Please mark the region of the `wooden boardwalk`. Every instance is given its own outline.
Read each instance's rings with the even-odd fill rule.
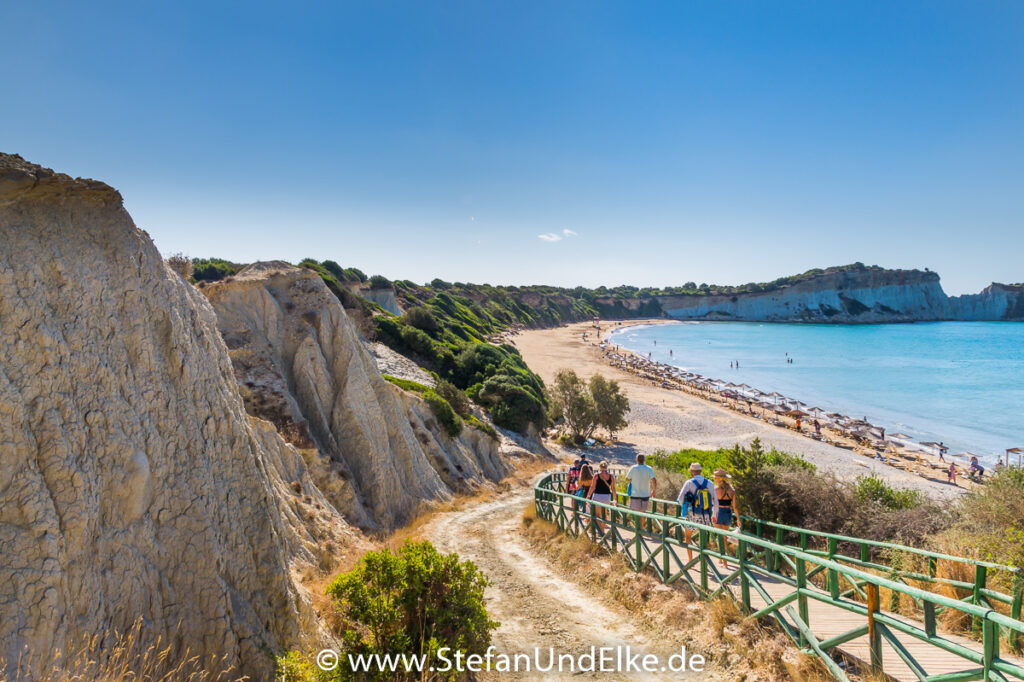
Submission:
[[[718,532],[718,543],[730,542],[728,568],[722,570],[717,552],[723,545],[709,542],[713,535],[704,538],[705,555],[694,546],[695,561],[688,560],[679,519],[637,514],[621,508],[605,510],[616,521],[599,532],[589,511],[572,509],[566,498],[538,499],[538,512],[572,535],[585,535],[609,549],[623,553],[635,569],[654,571],[665,582],[683,581],[702,596],[726,591],[741,604],[747,602],[750,614],[765,610],[761,617],[773,618],[807,651],[818,654],[841,680],[845,672],[823,651],[838,651],[864,672],[872,666],[872,651],[869,621],[876,641],[874,663],[890,678],[898,680],[1024,680],[1024,658],[1001,650],[1000,622],[989,622],[985,610],[845,567],[807,553],[800,548],[779,545],[751,536]],[[984,642],[948,633],[937,628],[933,601],[942,607],[959,609],[983,619]],[[930,623],[885,610],[878,600],[879,586],[900,591],[905,596],[929,602]],[[737,540],[753,545],[745,548],[742,571],[736,558]],[[785,562],[796,571],[797,580],[777,570]],[[849,589],[839,593],[840,580],[846,580]],[[811,579],[816,575],[827,587],[821,588]],[[643,527],[638,541],[636,531]]]

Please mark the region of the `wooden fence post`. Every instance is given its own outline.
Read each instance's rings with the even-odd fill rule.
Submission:
[[[636,571],[639,572],[642,562],[642,552],[641,545],[642,547],[641,532],[641,521],[640,516],[633,514],[635,538],[634,536],[635,545]]]
[[[878,672],[882,672],[882,659],[881,634],[875,622],[874,615],[879,609],[879,597],[878,586],[872,583],[865,584],[867,596],[867,606],[868,632],[870,652],[870,664],[872,669]]]
[[[994,660],[998,657],[999,643],[999,627],[997,623],[986,619],[983,623],[983,680],[989,680]]]
[[[709,593],[708,566],[707,562],[708,558],[706,550],[708,539],[708,531],[702,526],[698,531],[698,545],[700,567],[701,586],[705,599]]]
[[[987,568],[983,565],[976,565],[975,577],[971,604],[981,605],[982,590],[984,589],[987,579]],[[976,616],[972,618],[972,629],[976,634],[982,627],[981,619]]]
[[[748,549],[746,540],[739,540],[737,548],[737,559],[740,572],[741,600],[742,610],[745,615],[751,613],[750,592],[749,580],[746,567],[747,561],[747,553]]]
[[[827,573],[828,583],[828,589],[831,597],[838,600],[840,592],[839,587],[839,580],[838,573],[834,568],[829,568]],[[831,536],[828,540],[828,559],[833,562],[837,551],[837,539]]]
[[[798,593],[797,597],[799,616],[808,627],[810,628],[808,603],[808,599],[804,592],[807,586],[806,565],[806,561],[802,558],[796,558],[796,586]],[[801,632],[800,641],[800,647],[807,646],[806,638]]]
[[[1011,606],[1011,617],[1016,620],[1020,621],[1022,614],[1022,602],[1024,602],[1024,575],[1018,568],[1018,573],[1014,581],[1014,589],[1013,600]],[[1022,637],[1020,633],[1010,632],[1010,647],[1013,652],[1020,653],[1022,649]]]
[[[670,576],[669,572],[670,568],[669,560],[670,556],[668,544],[668,527],[666,523],[662,522],[661,525],[661,544],[663,571],[662,572],[662,582],[667,583]]]

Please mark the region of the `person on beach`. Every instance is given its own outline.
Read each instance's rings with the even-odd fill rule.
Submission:
[[[818,420],[816,418],[813,422],[813,425],[816,435],[820,436],[821,434],[820,424]]]
[[[637,454],[636,463],[626,472],[626,478],[629,482],[630,509],[646,512],[648,508],[650,498],[654,496],[656,491],[657,481],[654,470],[649,466],[645,464],[645,458],[644,454]]]
[[[702,474],[702,465],[698,462],[692,462],[689,468],[691,477],[683,486],[677,499],[682,508],[683,514],[689,521],[706,525],[711,525],[718,512],[718,504],[715,488]],[[692,551],[690,545],[694,531],[693,527],[687,527],[684,531],[684,540],[687,546],[688,559],[692,560]]]
[[[608,461],[602,461],[599,465],[599,471],[592,480],[587,497],[595,502],[615,505],[615,480],[613,475],[608,471]],[[598,509],[597,516],[604,521],[607,518],[606,511],[603,507]],[[598,520],[598,526],[603,534],[605,529],[604,525]]]
[[[956,467],[955,463],[950,463],[948,471],[948,483],[956,485]]]
[[[729,531],[734,521],[739,525],[739,513],[736,498],[736,492],[729,480],[732,476],[722,468],[714,470],[715,494],[718,501],[718,510],[714,519],[714,527]],[[727,561],[723,559],[719,561],[723,568],[727,568]]]

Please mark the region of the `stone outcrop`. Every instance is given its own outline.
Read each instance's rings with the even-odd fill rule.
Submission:
[[[496,480],[508,473],[496,440],[469,426],[457,438],[448,437],[422,398],[401,390],[381,377],[372,355],[364,347],[344,308],[315,273],[279,262],[251,264],[229,282],[214,283],[202,289],[217,313],[219,329],[228,347],[238,383],[249,412],[272,422],[300,448],[323,493],[354,523],[366,528],[389,529],[410,518],[423,501],[444,499],[487,479]]]
[[[880,269],[860,266],[825,273],[769,291],[656,297],[666,316],[687,320],[725,320],[827,323],[873,323],[951,320],[1024,320],[1024,288],[993,284],[980,294],[949,298],[941,288],[938,274],[929,271]]]
[[[969,294],[949,298],[950,315],[953,319],[975,321],[1001,321],[1024,320],[1024,286],[993,283],[978,294]]]
[[[265,651],[310,644],[317,631],[314,611],[292,576],[299,562],[311,561],[314,544],[328,540],[348,546],[361,540],[316,488],[300,455],[268,424],[246,414],[212,307],[198,291],[168,269],[148,236],[134,226],[117,191],[101,183],[58,174],[10,155],[0,155],[0,655],[12,665],[23,652],[39,657],[112,630],[126,631],[141,617],[145,636],[204,656],[219,657],[257,679],[267,679],[272,663]]]

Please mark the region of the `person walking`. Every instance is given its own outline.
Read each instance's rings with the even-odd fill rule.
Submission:
[[[731,475],[723,469],[719,468],[714,471],[715,489],[715,494],[718,501],[718,509],[714,519],[714,527],[729,531],[734,521],[739,527],[739,513],[736,501],[736,492],[730,481]],[[727,568],[727,561],[723,559],[719,562],[723,568]]]
[[[636,464],[630,467],[625,476],[629,484],[630,509],[646,512],[648,508],[650,498],[656,494],[657,481],[654,470],[649,466],[645,464],[645,458],[644,454],[637,454],[636,459]]]
[[[955,463],[950,463],[948,471],[948,482],[956,486],[956,467]]]
[[[610,473],[607,461],[602,461],[599,465],[599,471],[593,479],[587,496],[593,501],[602,503],[615,505],[615,481],[614,476]],[[603,520],[607,518],[606,509],[602,507],[597,510],[597,516]],[[604,525],[598,520],[598,526],[603,534],[605,530]]]
[[[718,503],[714,485],[702,475],[702,465],[698,462],[692,462],[689,468],[690,478],[683,486],[677,499],[687,520],[706,525],[711,525],[718,512]],[[690,546],[694,530],[691,526],[687,526],[684,531],[684,540],[687,546],[688,559],[692,560],[692,550]]]
[[[580,498],[587,498],[593,482],[594,474],[592,467],[587,460],[584,454],[580,459],[580,466],[576,490],[576,496]],[[584,509],[586,506],[581,503],[577,506],[577,509]]]

